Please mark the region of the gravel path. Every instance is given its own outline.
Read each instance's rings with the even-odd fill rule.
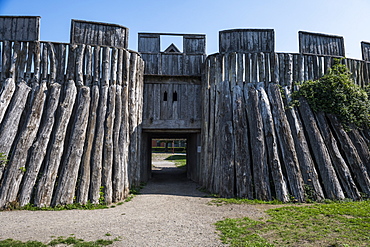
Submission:
[[[248,217],[255,219],[265,216],[264,212],[268,206],[258,205],[228,205],[218,206],[208,203],[213,199],[205,197],[204,193],[199,191],[197,184],[187,179],[185,170],[175,168],[172,162],[164,162],[153,161],[153,177],[137,197],[131,201],[112,208],[100,210],[77,210],[49,212],[45,211],[6,211],[0,212],[0,240],[10,238],[23,241],[32,240],[47,242],[58,236],[74,236],[89,241],[100,239],[113,239],[120,236],[123,241],[115,242],[112,246],[133,246],[137,247],[144,246],[213,246],[223,246],[215,230],[214,223],[225,218]]]

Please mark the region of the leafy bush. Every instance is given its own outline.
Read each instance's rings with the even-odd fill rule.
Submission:
[[[337,59],[331,69],[329,69],[328,73],[316,81],[306,81],[301,84],[299,90],[292,94],[293,101],[292,105],[296,105],[303,96],[314,111],[319,111],[336,115],[342,123],[346,126],[354,125],[361,128],[365,128],[370,126],[370,104],[369,95],[366,89],[364,89],[354,83],[351,78],[351,74],[345,65],[341,64],[341,60]]]

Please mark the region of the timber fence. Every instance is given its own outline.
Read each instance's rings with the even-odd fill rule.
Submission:
[[[219,194],[223,197],[235,197],[266,200],[277,199],[284,202],[292,200],[299,201],[313,200],[350,198],[355,200],[370,196],[370,153],[368,148],[369,132],[355,129],[347,133],[334,116],[321,113],[314,113],[305,101],[295,108],[287,109],[287,102],[295,82],[319,79],[332,65],[334,56],[276,53],[251,53],[229,52],[208,56],[204,65],[203,98],[202,147],[200,172],[201,184],[210,191]],[[364,86],[369,84],[369,62],[350,59],[342,60],[352,72],[355,83]],[[281,90],[285,92],[281,97]]]
[[[74,203],[109,203],[122,200],[128,195],[129,187],[138,185],[140,180],[140,168],[138,164],[141,137],[143,74],[144,63],[139,54],[123,48],[104,46],[42,42],[0,41],[1,72],[0,77],[1,88],[0,99],[0,153],[6,154],[8,161],[0,164],[0,208],[8,206],[23,206],[30,203],[39,207],[63,205]]]

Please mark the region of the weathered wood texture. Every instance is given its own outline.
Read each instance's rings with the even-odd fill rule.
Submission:
[[[362,59],[362,60],[366,61],[370,61],[370,43],[366,42],[361,42]]]
[[[40,16],[0,16],[0,40],[21,41],[38,41],[40,34]]]
[[[71,30],[70,43],[73,44],[101,45],[106,46],[111,46],[121,48],[128,48],[128,34],[129,30],[126,27],[114,24],[109,24],[105,23],[95,22],[80,20],[71,20]]]
[[[202,64],[205,59],[205,35],[189,34],[176,34],[154,33],[139,33],[138,50],[140,52],[145,63],[145,75],[173,75],[178,76],[182,75],[187,76],[191,75],[194,76],[200,76],[202,71],[201,72]],[[183,52],[161,52],[161,36],[183,36]]]
[[[0,207],[31,204],[41,207],[62,205],[77,202],[84,204],[88,202],[97,203],[109,203],[121,200],[128,196],[130,185],[128,181],[130,175],[127,171],[129,164],[128,146],[133,142],[137,150],[140,145],[141,129],[137,127],[142,124],[143,62],[138,54],[119,47],[99,46],[80,44],[67,44],[44,42],[3,41],[1,51],[1,94],[0,115],[1,119],[0,151],[8,156],[9,162],[0,166]],[[133,166],[140,164],[137,151]],[[135,173],[132,178],[140,182],[140,174]],[[128,90],[133,97],[128,97]],[[130,128],[136,133],[129,133]],[[129,122],[132,117],[136,121]]]
[[[291,199],[290,194],[296,201],[304,201],[308,199],[321,200],[325,198],[336,199],[350,198],[356,200],[361,199],[361,193],[369,194],[369,178],[367,168],[370,156],[366,138],[356,131],[346,134],[338,123],[332,117],[313,112],[305,101],[299,108],[287,109],[281,98],[278,84],[284,87],[286,92],[285,98],[289,98],[289,90],[293,88],[293,82],[320,78],[332,65],[332,57],[310,55],[262,53],[232,53],[210,55],[205,62],[204,78],[202,88],[202,145],[206,145],[203,150],[201,159],[204,164],[201,184],[212,192],[221,194],[226,197],[241,196],[247,198],[269,199],[274,198],[284,201]],[[360,71],[357,63],[364,64],[364,62],[347,59],[343,63],[354,65],[350,69]],[[228,190],[229,179],[234,179],[234,191]],[[242,117],[240,108],[243,103],[242,99],[245,100],[244,110],[247,118]],[[241,162],[242,151],[250,155]],[[255,190],[248,193],[249,186]],[[235,171],[235,175],[230,176],[230,171]],[[359,79],[369,78],[356,75]],[[219,146],[229,147],[227,151]],[[232,103],[227,103],[231,96]],[[251,185],[245,182],[251,180]],[[228,158],[223,157],[226,152]]]
[[[304,54],[327,55],[345,57],[344,38],[340,36],[330,35],[318,33],[307,32],[299,31],[299,52]]]
[[[201,113],[201,106],[202,102],[201,97],[201,82],[200,78],[182,78],[166,79],[147,76],[145,78],[143,101],[144,99],[143,118],[143,129],[200,129],[202,116]]]
[[[219,53],[236,52],[275,52],[275,34],[273,29],[235,29],[231,30],[219,31]]]

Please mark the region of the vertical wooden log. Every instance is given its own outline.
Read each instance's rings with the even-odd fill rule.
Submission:
[[[230,81],[223,81],[219,86],[220,98],[218,108],[219,108],[218,115],[220,127],[220,143],[227,144],[220,146],[220,173],[218,174],[221,180],[220,195],[224,197],[234,197],[234,176],[235,172],[234,163],[234,138],[232,118],[232,107],[231,102]]]
[[[367,169],[368,174],[370,174],[370,151],[368,147],[368,143],[362,136],[359,132],[359,130],[354,127],[353,127],[351,131],[348,132],[348,134],[360,157],[364,165]]]
[[[58,181],[56,189],[52,201],[52,206],[71,204],[74,202],[74,199],[78,173],[83,152],[86,134],[86,129],[89,116],[90,100],[90,88],[86,87],[81,87],[79,91],[77,102],[76,101],[77,106],[76,113],[74,117],[72,130],[71,131],[71,135],[68,146],[66,150],[66,155],[63,162],[61,167],[61,171],[58,177]]]
[[[350,171],[345,161],[340,152],[336,141],[325,118],[325,114],[321,112],[316,114],[317,119],[319,128],[320,128],[323,139],[328,149],[330,155],[332,159],[334,167],[341,181],[341,185],[346,193],[346,196],[352,199],[357,200],[361,198],[360,194],[355,183],[352,178]]]
[[[100,92],[99,105],[97,111],[97,118],[96,125],[95,138],[93,146],[94,151],[92,155],[91,172],[90,196],[90,201],[95,204],[98,204],[99,202],[102,179],[102,165],[103,153],[104,131],[104,123],[106,118],[107,106],[108,93],[110,73],[110,56],[108,48],[104,46],[102,57],[102,66],[102,78],[100,88]],[[94,69],[97,71],[98,69]]]
[[[1,198],[0,199],[0,208],[4,207],[8,203],[13,202],[17,200],[17,196],[24,173],[27,168],[27,160],[28,152],[36,136],[41,118],[45,101],[46,95],[45,93],[46,87],[45,81],[37,90],[29,113],[26,118],[25,127],[21,131],[20,135],[15,147],[14,152],[11,156],[9,163],[8,162],[6,173],[3,180],[0,191]]]
[[[137,176],[138,172],[137,149],[137,115],[136,92],[137,88],[136,81],[136,75],[138,55],[135,53],[131,53],[130,61],[129,80],[129,121],[129,136],[130,140],[129,151],[129,164],[130,184],[132,186],[139,186],[139,179]]]
[[[279,88],[277,84],[269,84],[268,89],[268,94],[271,105],[275,126],[276,131],[284,163],[285,168],[287,175],[292,196],[299,202],[305,201],[304,189],[302,175],[300,170],[297,156],[290,128],[289,123],[285,114],[284,107]]]
[[[76,73],[75,71],[76,77],[76,86],[78,87],[82,87],[84,84],[84,79],[83,62],[85,47],[85,45],[81,44],[83,45],[79,45],[76,49],[76,62],[75,67]]]
[[[208,156],[208,142],[209,120],[209,94],[210,72],[210,60],[211,59],[207,58],[204,63],[203,67],[202,78],[201,92],[202,98],[201,104],[202,116],[202,120],[201,124],[202,126],[201,141],[201,146],[202,150],[201,154],[201,164],[203,164],[203,169],[200,175],[200,185],[205,188],[208,181],[206,174],[208,174],[209,169]]]
[[[12,56],[11,42],[9,41],[4,41],[3,44],[2,63],[1,69],[2,67],[1,76],[1,81],[3,81],[7,78],[10,78],[10,74],[9,73]]]
[[[266,67],[265,62],[265,54],[261,52],[262,53],[258,53],[258,60],[259,76],[259,82],[266,82],[266,75],[265,71]]]
[[[112,185],[112,180],[113,158],[113,131],[115,115],[116,86],[117,85],[112,85],[109,87],[108,96],[107,109],[104,130],[103,156],[103,164],[102,181],[105,203],[110,204],[112,203],[112,196],[113,192]]]
[[[56,125],[55,126],[52,135],[52,137],[47,154],[45,158],[45,166],[40,179],[36,188],[34,204],[38,207],[45,207],[50,206],[55,182],[58,175],[58,171],[61,160],[62,154],[63,154],[66,131],[69,123],[77,92],[75,84],[73,81],[69,81],[65,84],[64,93],[64,99],[60,104],[58,108],[57,118],[55,120]]]
[[[7,113],[2,123],[0,134],[0,153],[4,153],[4,154],[8,155],[14,140],[16,136],[22,113],[25,107],[27,100],[28,95],[31,89],[24,81],[18,84],[16,90],[14,94],[11,102],[8,108]]]
[[[50,64],[50,69],[49,84],[52,84],[56,82],[57,78],[57,65],[59,61],[57,61],[56,56],[56,51],[53,43],[48,43],[49,56]]]
[[[323,190],[312,158],[306,138],[304,134],[304,130],[299,115],[294,108],[286,110],[287,119],[290,125],[292,135],[294,142],[297,155],[303,180],[305,185],[306,193],[309,199],[312,199],[316,201],[320,201],[325,198]],[[289,104],[290,101],[290,90],[286,87],[284,87],[285,96]]]
[[[345,197],[334,169],[333,164],[330,158],[329,153],[325,145],[317,125],[313,114],[307,102],[302,98],[300,101],[299,112],[301,116],[303,124],[305,128],[312,152],[314,156],[321,178],[322,184],[327,197],[331,199],[343,200]]]
[[[32,77],[31,73],[33,72],[30,70],[34,69],[31,67],[33,66],[34,52],[37,48],[38,50],[39,42],[28,42],[28,47],[27,60],[26,64],[25,81],[28,83],[30,83]]]
[[[139,178],[139,182],[142,182],[142,175],[143,175],[141,162],[142,146],[142,121],[143,103],[143,99],[144,77],[144,62],[139,56],[138,60],[137,71],[137,90],[136,101],[138,106],[137,109],[137,124],[138,122],[137,131],[137,143],[138,149],[137,147],[138,154],[137,152],[138,168],[137,175]]]
[[[244,98],[243,93],[243,84],[240,85],[235,85],[232,91],[233,115],[234,134],[235,148],[235,163],[236,196],[240,198],[246,198],[253,199],[253,188],[252,179],[251,162],[249,148],[248,129],[248,125],[246,113],[245,109],[246,107]]]
[[[251,55],[252,54],[249,53],[245,54],[245,74],[244,78],[245,77],[244,81],[247,82],[251,82]]]
[[[280,201],[285,202],[289,202],[289,193],[285,179],[283,173],[280,161],[278,151],[278,146],[274,123],[271,110],[270,104],[262,82],[256,87],[259,93],[260,109],[263,123],[264,127],[264,132],[268,157],[268,163],[273,179],[276,197]]]
[[[13,53],[11,57],[9,71],[9,78],[13,78],[16,82],[18,82],[17,79],[18,79],[16,75],[16,65],[18,58],[18,56],[20,52],[20,43],[17,41],[15,41],[13,47]]]
[[[120,186],[122,189],[121,191],[123,198],[128,196],[129,191],[130,187],[129,180],[128,161],[129,155],[129,142],[130,144],[129,135],[129,94],[128,90],[129,84],[128,80],[129,80],[130,57],[130,53],[126,50],[123,50],[123,54],[122,79],[122,107],[121,126],[119,136],[119,144],[121,156],[122,172],[122,177],[120,181]]]
[[[92,64],[93,58],[92,48],[90,45],[86,45],[85,50],[85,58],[84,58],[86,70],[85,68],[85,86],[91,87],[92,86],[93,72]]]
[[[84,204],[88,203],[88,197],[90,184],[91,168],[92,164],[91,163],[93,146],[95,135],[96,124],[97,118],[97,112],[99,100],[99,88],[96,84],[91,87],[91,97],[90,108],[89,119],[87,127],[85,142],[85,146],[83,152],[80,169],[79,180],[77,190],[77,203]]]
[[[211,157],[213,166],[211,172],[211,179],[209,188],[215,193],[219,193],[220,189],[220,183],[219,179],[220,169],[220,160],[219,162],[220,151],[218,150],[219,146],[217,143],[219,143],[220,136],[216,133],[220,133],[220,119],[218,118],[219,110],[219,101],[220,101],[218,88],[223,79],[222,64],[223,66],[223,57],[224,56],[220,55],[216,57],[216,64],[215,83],[214,81],[211,97],[211,102],[214,102],[214,109],[210,108],[213,110],[213,116],[214,120],[211,123],[212,127],[211,131],[212,133],[212,137],[213,145],[211,150],[212,152]]]
[[[47,80],[48,78],[48,69],[49,65],[48,56],[48,50],[47,43],[42,43],[42,49],[41,66],[41,80]]]
[[[53,84],[49,86],[48,93],[48,98],[46,104],[46,108],[44,111],[44,115],[42,119],[38,135],[35,141],[32,146],[32,150],[30,154],[27,168],[23,179],[22,186],[19,197],[19,202],[20,206],[24,206],[30,202],[32,192],[43,161],[45,157],[52,130],[54,125],[55,119],[55,114],[59,101],[61,89],[61,84]]]
[[[25,68],[27,60],[26,57],[27,52],[28,48],[28,43],[26,42],[20,42],[20,49],[15,66],[16,66],[16,72],[15,70],[16,77],[16,81],[24,81],[25,79],[25,74],[26,68]]]
[[[119,141],[122,117],[122,87],[119,83],[116,87],[115,104],[115,114],[113,132],[113,155],[112,186],[112,199],[114,203],[123,199],[123,185],[122,181],[123,177],[123,165],[121,156],[120,145]],[[122,73],[122,69],[118,70]]]
[[[248,123],[250,130],[250,140],[253,145],[251,145],[252,161],[253,167],[252,169],[253,173],[255,194],[255,198],[261,200],[271,200],[271,193],[270,189],[269,180],[266,149],[265,145],[263,129],[263,125],[261,113],[259,110],[259,104],[258,93],[255,88],[253,84],[246,84],[244,94],[246,98],[247,110]]]
[[[56,52],[56,57],[58,62],[57,66],[56,79],[58,83],[63,84],[65,79],[65,62],[67,57],[66,54],[66,45],[64,44],[57,44],[56,46],[55,44]]]
[[[13,95],[15,91],[15,84],[13,79],[11,78],[6,78],[2,85],[0,96],[0,123],[1,123],[7,110],[10,103]]]
[[[340,144],[342,151],[345,155],[348,164],[354,176],[354,180],[358,183],[362,191],[368,195],[370,195],[370,179],[366,168],[360,158],[356,149],[348,135],[336,117],[330,114],[327,114],[333,127]]]

